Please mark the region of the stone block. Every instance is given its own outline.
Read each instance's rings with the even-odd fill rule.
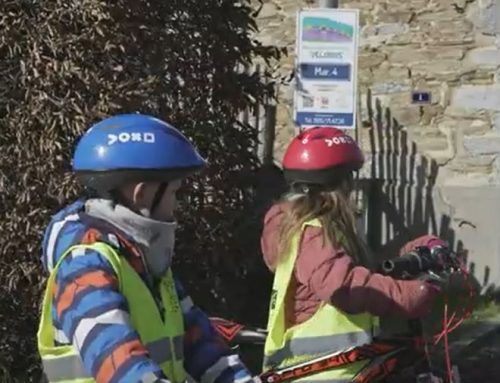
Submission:
[[[500,281],[500,237],[497,232],[500,225],[500,214],[492,214],[492,209],[500,205],[500,188],[496,185],[488,185],[483,180],[482,184],[469,176],[463,176],[454,182],[442,186],[440,194],[447,204],[453,206],[450,232],[454,234],[454,239],[462,241],[464,248],[468,250],[468,263],[474,263],[474,276],[484,289],[489,286],[498,288]],[[467,221],[473,224],[462,224]]]
[[[453,159],[454,155],[454,153],[452,149],[448,149],[446,150],[435,151],[429,150],[423,150],[424,154],[428,157],[431,158],[439,167],[445,166]]]
[[[363,50],[359,55],[359,69],[364,69],[368,68],[377,67],[383,62],[385,61],[387,57],[386,53],[380,51],[374,50],[376,51],[370,50]]]
[[[374,12],[374,20],[378,23],[408,23],[411,19],[414,12],[411,9],[405,8],[399,10],[379,12],[378,13]]]
[[[393,108],[393,112],[394,116],[398,122],[400,124],[404,126],[411,126],[416,125],[420,123],[421,115],[418,107],[412,106],[406,106],[408,107],[397,108]]]
[[[294,93],[294,89],[295,89],[293,85],[288,85],[286,86],[284,85],[279,88],[279,97],[283,104],[290,105],[293,101]]]
[[[497,84],[500,84],[500,67],[499,67],[494,70],[493,78],[493,82]]]
[[[490,135],[484,135],[477,137],[464,137],[464,146],[467,152],[471,153],[473,155],[483,155],[496,154],[500,153],[500,136]]]
[[[453,90],[451,105],[456,108],[471,109],[482,109],[500,111],[500,85],[463,85]]]
[[[457,117],[449,117],[445,115],[436,120],[436,124],[439,131],[452,133],[455,132],[459,132],[459,134],[468,135],[482,135],[490,131],[492,125],[490,120],[486,118],[468,119]]]
[[[404,64],[412,64],[421,63],[434,64],[443,60],[448,62],[461,60],[464,56],[465,52],[464,48],[460,47],[451,46],[449,47],[427,47],[418,49],[406,48],[393,49],[389,55],[389,61],[393,64],[399,63]]]
[[[396,23],[383,23],[376,25],[376,34],[379,35],[399,35],[405,33],[409,30],[409,25],[404,23],[398,22]]]
[[[486,172],[491,172],[493,169],[494,163],[496,156],[495,154],[486,154],[482,155],[476,155],[465,157],[457,158],[455,161],[454,166],[459,167],[466,172],[479,172],[477,171]]]
[[[425,125],[429,125],[433,123],[434,119],[438,116],[442,115],[442,114],[444,110],[440,105],[424,105],[426,106],[422,106],[420,113],[420,124]]]
[[[477,47],[490,47],[494,45],[495,45],[495,36],[491,35],[486,35],[476,30],[474,34],[474,46]]]
[[[373,81],[373,76],[372,71],[368,69],[363,69],[365,70],[360,70],[358,73],[358,86],[365,89],[370,87]]]
[[[488,118],[488,112],[484,110],[478,109],[472,109],[464,107],[458,107],[451,105],[445,109],[444,114],[445,117],[455,118],[467,120],[465,119],[483,119]]]
[[[377,24],[372,24],[366,25],[361,29],[360,40],[360,47],[379,47],[400,36],[404,36],[408,34],[409,28],[409,24],[399,23],[381,23]],[[406,41],[410,42],[409,37]]]
[[[371,87],[373,95],[386,94],[409,92],[411,88],[411,84],[409,80],[403,81],[375,82]]]
[[[427,127],[416,129],[412,129],[412,137],[418,144],[419,149],[427,151],[443,151],[449,149],[449,140],[447,136],[439,131],[435,126],[425,126]]]
[[[463,16],[455,12],[451,6],[447,8],[455,15],[454,18],[441,16],[442,12],[426,12],[428,13],[418,15],[413,23],[420,31],[425,32],[425,43],[431,45],[464,45],[465,40],[468,43],[472,42],[471,36],[473,33],[473,24],[465,20]]]
[[[493,130],[497,133],[499,133],[500,135],[500,113],[494,113],[492,117]]]
[[[451,92],[448,83],[444,82],[440,85],[439,92],[439,102],[442,107],[445,108],[449,105],[451,97]]]
[[[387,36],[370,35],[369,36],[363,37],[360,38],[360,48],[373,48],[377,49],[381,48],[385,44],[387,40]]]
[[[403,23],[382,23],[378,24],[373,24],[365,25],[361,30],[361,38],[369,38],[373,36],[385,37],[389,37],[406,33],[410,30],[410,25]]]
[[[259,15],[258,13],[258,18],[261,20],[269,19],[271,18],[275,18],[279,13],[281,9],[276,3],[267,1],[269,2],[263,2]]]
[[[367,24],[362,27],[360,31],[360,37],[361,39],[366,38],[368,38],[377,34],[377,25],[371,24]]]
[[[497,0],[478,0],[469,5],[467,12],[467,19],[474,24],[477,29],[482,33],[489,35],[494,35],[500,33],[500,14],[499,16],[500,9],[500,5]]]
[[[459,35],[468,34],[472,32],[474,25],[466,20],[459,14],[452,10],[456,17],[452,18],[439,17],[439,14],[432,14],[435,18],[430,23],[428,31],[430,36],[434,37],[438,37],[439,35],[443,36]]]
[[[426,43],[431,44],[434,46],[462,46],[471,47],[474,43],[474,34],[470,33],[471,34],[458,34],[451,32],[449,33],[442,33],[434,37],[431,37],[427,39]]]
[[[375,105],[377,99],[380,103],[382,108],[382,117],[385,122],[386,110],[389,109],[392,118],[396,120],[399,125],[406,126],[418,125],[420,118],[420,112],[418,107],[415,107],[410,104],[410,96],[409,92],[402,92],[404,93],[382,94],[373,96],[373,105]]]
[[[467,6],[470,0],[455,0],[454,3],[456,6],[462,9],[465,9]]]
[[[281,67],[279,68],[282,73],[288,73],[294,70],[296,64],[295,63],[295,56],[294,54],[290,54],[287,56],[282,58],[281,63]]]
[[[445,134],[449,134],[451,132],[463,130],[463,125],[470,124],[470,120],[463,120],[459,118],[451,117],[445,116],[447,115],[443,115],[438,118],[434,122],[437,129],[441,132]]]
[[[492,85],[495,81],[495,72],[490,69],[475,69],[471,70],[463,69],[459,76],[460,81],[462,84],[477,85]]]
[[[439,4],[443,6],[437,9],[430,9],[417,15],[417,20],[419,23],[426,22],[431,22],[435,23],[444,22],[456,21],[456,20],[461,18],[460,14],[459,14],[451,7],[451,3],[448,7],[441,4]],[[440,3],[443,1],[439,1]]]
[[[427,7],[432,6],[431,2],[428,0],[412,0],[412,1],[405,4],[399,0],[387,0],[387,8],[390,9],[395,9],[407,7],[408,9],[416,11],[421,10]]]
[[[277,109],[276,122],[277,125],[286,125],[290,123],[293,119],[293,114],[289,108],[284,105],[278,105]]]
[[[426,36],[425,32],[418,30],[411,30],[406,33],[391,36],[386,40],[386,45],[391,46],[411,46],[415,49],[420,48],[420,43],[426,40]]]
[[[341,6],[351,9],[358,9],[361,11],[371,11],[374,7],[374,3],[375,2],[359,0],[361,1],[342,1]]]
[[[420,62],[408,64],[411,69],[412,77],[420,77],[424,78],[428,80],[436,79],[437,80],[452,81],[456,80],[459,76],[461,72],[462,66],[461,62],[454,59],[445,59],[441,60],[432,60],[425,62]]]
[[[468,52],[466,56],[466,60],[468,64],[475,65],[480,65],[496,67],[500,65],[500,49],[495,46],[485,47],[473,49]]]
[[[496,34],[500,33],[500,4],[495,0],[478,0],[478,5],[479,9],[478,16],[477,25],[484,33],[491,34]]]
[[[463,169],[459,170],[452,169],[452,161],[448,166],[440,168],[439,177],[443,179],[443,184],[447,186],[466,187],[488,186],[489,184],[491,187],[491,173],[478,172],[465,172]],[[456,207],[455,205],[450,203],[450,206]]]
[[[481,135],[486,133],[490,131],[492,127],[492,126],[491,122],[486,120],[480,119],[475,119],[473,120],[468,120],[464,121],[463,131],[464,135]]]
[[[373,76],[374,82],[383,82],[396,81],[400,82],[409,78],[408,68],[401,66],[384,65],[389,62],[384,62],[380,67],[372,69]]]

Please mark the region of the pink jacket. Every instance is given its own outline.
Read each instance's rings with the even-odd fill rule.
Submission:
[[[288,297],[286,318],[288,326],[302,323],[311,317],[317,309],[321,301],[329,302],[345,312],[353,314],[367,312],[377,316],[396,314],[409,318],[414,318],[426,315],[430,309],[432,301],[438,290],[423,281],[401,281],[372,272],[364,267],[354,265],[353,261],[343,248],[334,248],[324,240],[321,228],[308,227],[303,234]],[[261,246],[265,261],[270,270],[274,270],[277,256],[278,230],[284,211],[283,205],[276,204],[266,214],[261,241]],[[401,249],[402,255],[418,246],[442,244],[441,240],[433,236],[424,236],[408,244]]]

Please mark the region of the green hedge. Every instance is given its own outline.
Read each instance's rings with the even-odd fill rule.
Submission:
[[[44,280],[39,261],[41,234],[51,214],[76,197],[79,190],[68,171],[75,138],[92,123],[114,113],[139,111],[156,115],[173,123],[193,139],[210,162],[210,168],[196,181],[182,212],[182,222],[176,266],[193,297],[211,313],[254,322],[263,320],[268,277],[259,259],[257,234],[259,214],[255,213],[253,199],[255,176],[259,164],[253,150],[258,139],[254,128],[235,122],[238,112],[273,94],[273,83],[263,84],[258,75],[239,73],[234,70],[235,66],[250,64],[254,59],[273,60],[281,54],[277,49],[260,45],[250,34],[256,29],[255,12],[248,1],[224,0],[43,0],[1,0],[0,5],[0,338],[0,381],[30,381],[38,378],[39,366],[35,342],[40,295]],[[252,307],[250,299],[260,298],[263,303],[261,307]]]

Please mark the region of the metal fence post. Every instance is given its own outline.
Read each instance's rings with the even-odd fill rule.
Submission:
[[[320,0],[318,1],[320,9],[321,8],[338,8],[339,6],[339,0]]]

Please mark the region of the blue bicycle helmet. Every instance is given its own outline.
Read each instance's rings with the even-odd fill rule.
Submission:
[[[73,169],[81,183],[90,189],[102,194],[113,190],[130,182],[141,182],[156,181],[164,183],[189,176],[204,167],[206,163],[188,139],[176,129],[167,123],[151,116],[138,114],[124,114],[108,118],[92,126],[82,137],[78,143],[73,156]]]

